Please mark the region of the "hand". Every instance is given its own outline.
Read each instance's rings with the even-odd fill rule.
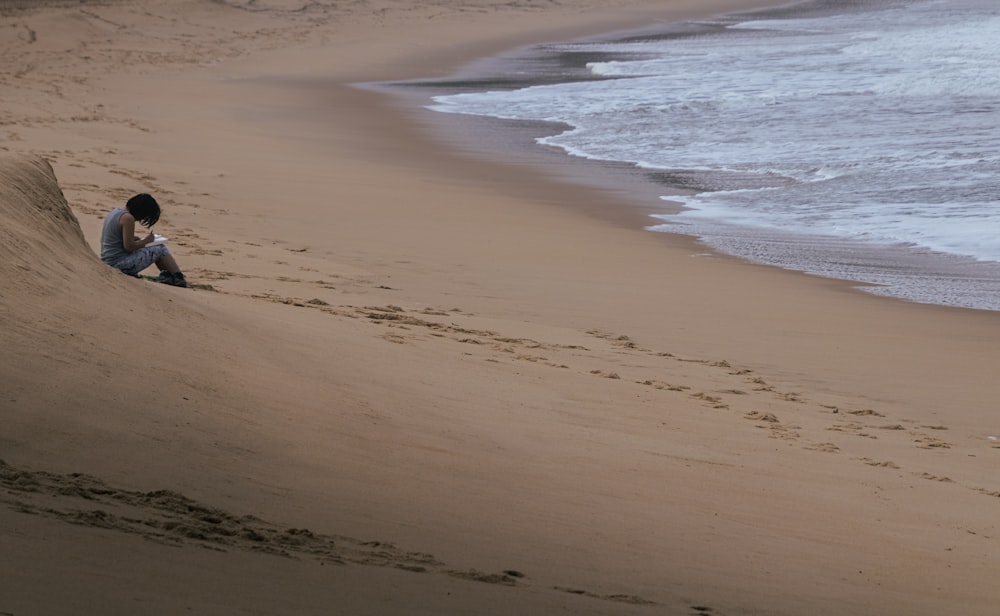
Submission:
[[[155,235],[151,230],[149,233],[143,240],[146,245],[154,241],[155,237]]]

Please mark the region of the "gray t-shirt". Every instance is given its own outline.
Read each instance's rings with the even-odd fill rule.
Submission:
[[[124,248],[120,217],[128,211],[123,208],[116,208],[107,215],[103,225],[101,240],[101,258],[103,262],[112,265],[124,257],[128,255]]]

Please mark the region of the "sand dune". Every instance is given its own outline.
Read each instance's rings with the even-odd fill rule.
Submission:
[[[422,110],[349,85],[353,82],[443,74],[478,55],[521,44],[751,5],[755,2],[453,2],[184,2],[0,3],[0,89],[0,281],[0,614],[327,614],[893,614],[994,614],[998,596],[996,440],[995,370],[1000,333],[996,314],[912,305],[863,295],[842,284],[710,256],[694,242],[642,232],[634,196],[551,181],[545,170],[477,159],[442,145]],[[104,212],[141,191],[153,192],[165,206],[162,228],[196,289],[179,289],[123,276],[99,262],[94,250]]]
[[[106,277],[109,272],[93,261],[94,254],[84,238],[76,218],[63,197],[51,167],[44,159],[38,157],[24,158],[7,157],[0,162],[0,201],[4,209],[0,214],[4,219],[2,251],[3,275],[16,289],[39,293],[73,282],[74,276]]]

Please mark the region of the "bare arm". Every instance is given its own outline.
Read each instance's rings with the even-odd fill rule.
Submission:
[[[154,240],[154,235],[150,230],[149,234],[142,238],[135,235],[135,219],[131,214],[126,212],[120,218],[120,222],[122,230],[123,248],[127,253],[131,253],[138,249],[147,245]]]

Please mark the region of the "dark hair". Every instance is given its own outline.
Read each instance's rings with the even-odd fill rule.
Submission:
[[[143,193],[134,196],[127,201],[126,208],[131,215],[138,221],[147,227],[151,226],[159,220],[161,211],[157,202],[151,195]]]

